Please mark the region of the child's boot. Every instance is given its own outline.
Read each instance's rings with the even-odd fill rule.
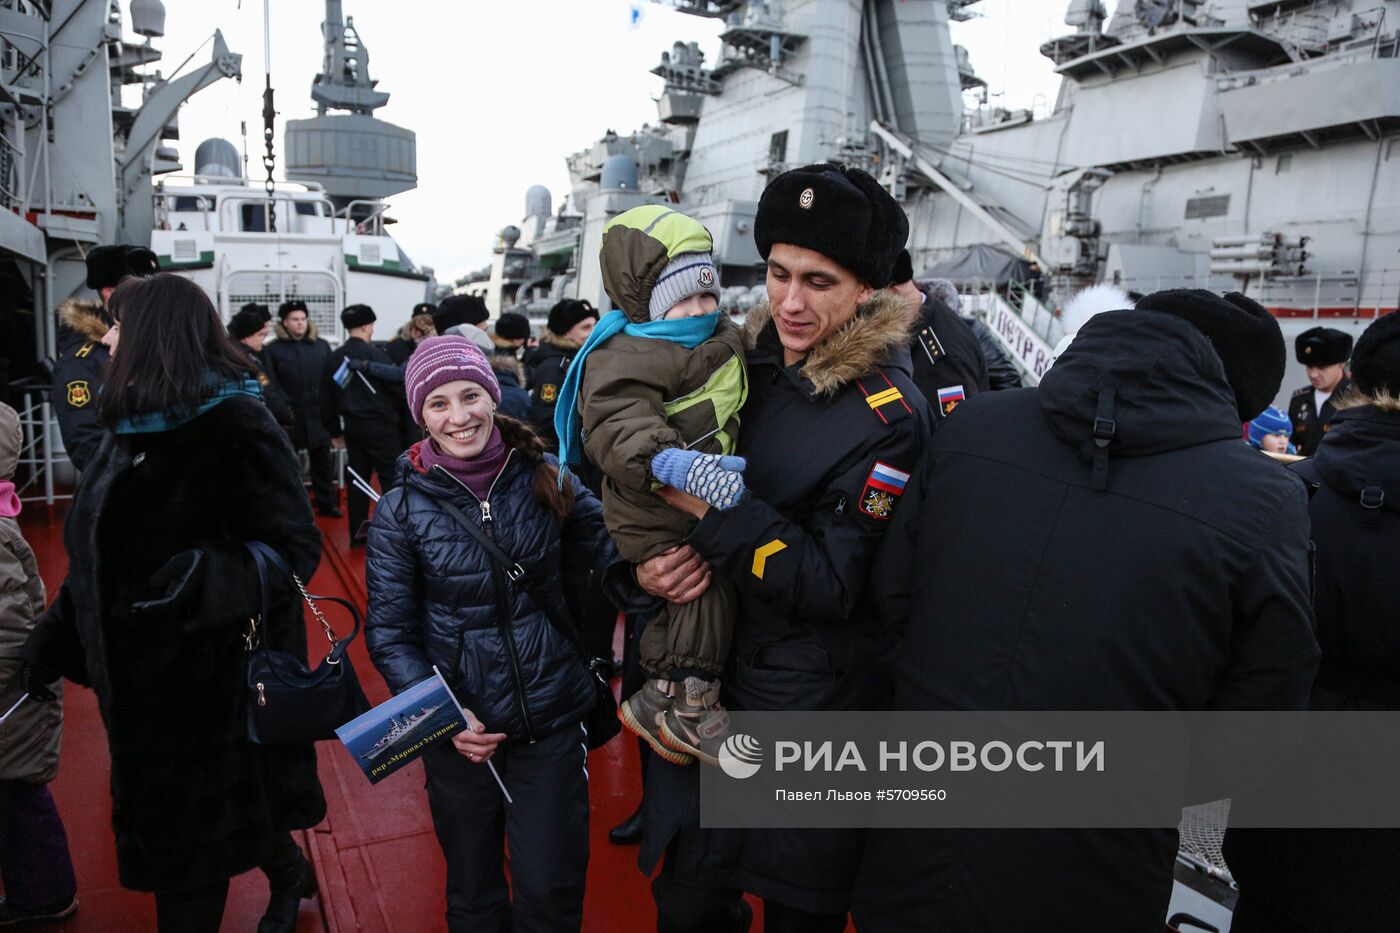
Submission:
[[[666,714],[674,702],[674,692],[678,685],[668,679],[655,679],[646,681],[643,687],[618,706],[618,717],[626,728],[647,742],[656,754],[672,764],[683,766],[693,763],[694,759],[691,755],[668,746],[661,738],[659,732]]]
[[[718,766],[720,749],[730,733],[729,716],[719,700],[720,681],[691,676],[685,679],[685,697],[674,700],[665,716],[661,729],[661,740],[676,750],[685,752],[710,765]]]

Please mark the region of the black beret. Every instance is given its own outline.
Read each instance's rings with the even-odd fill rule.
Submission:
[[[247,312],[254,315],[264,323],[270,321],[271,317],[271,313],[267,305],[259,303],[250,302],[245,304],[240,308],[240,312]]]
[[[94,290],[106,287],[115,287],[124,278],[129,276],[142,277],[151,275],[159,271],[158,259],[152,251],[143,247],[128,245],[109,245],[95,248],[86,256],[86,286]]]
[[[231,317],[227,326],[228,332],[234,339],[241,340],[259,332],[266,324],[270,318],[262,318],[256,309],[262,308],[265,312],[266,306],[250,304],[245,306]]]
[[[1353,338],[1341,329],[1318,327],[1306,330],[1299,334],[1295,340],[1295,356],[1298,362],[1306,366],[1322,367],[1345,363],[1350,355],[1353,344]]]
[[[760,256],[766,261],[774,243],[784,243],[811,249],[841,264],[872,288],[884,288],[890,284],[896,260],[908,237],[908,221],[902,208],[874,177],[861,170],[823,162],[791,170],[773,179],[761,196],[754,223],[754,237]]]
[[[288,315],[294,311],[301,311],[309,315],[309,309],[305,301],[298,299],[291,299],[282,303],[279,307],[279,320],[285,320]]]
[[[551,308],[547,321],[547,328],[557,336],[563,336],[580,322],[590,317],[598,319],[599,315],[596,309],[587,300],[569,299],[562,299]]]
[[[528,318],[523,315],[509,312],[501,314],[495,324],[495,334],[499,337],[506,340],[528,339],[533,335]]]
[[[1221,359],[1227,380],[1235,395],[1240,423],[1252,420],[1267,408],[1281,385],[1286,365],[1286,350],[1279,325],[1266,308],[1237,292],[1223,297],[1207,290],[1178,289],[1151,293],[1136,303],[1137,310],[1160,311],[1185,319],[1206,336]]]
[[[433,315],[435,328],[438,334],[443,334],[451,327],[466,323],[479,326],[489,319],[489,312],[481,296],[453,294],[448,296],[441,301]]]
[[[1376,397],[1384,392],[1394,396],[1400,396],[1400,313],[1390,313],[1379,318],[1366,329],[1356,343],[1351,358],[1351,376],[1357,387],[1368,396]]]
[[[901,285],[912,280],[914,275],[911,256],[907,250],[901,250],[895,262],[892,274],[891,285]]]
[[[341,323],[347,330],[373,323],[377,320],[375,313],[368,304],[357,303],[346,306],[340,316]]]
[[[411,317],[415,317],[423,314],[432,315],[438,311],[438,305],[427,302],[422,302],[414,305],[411,313]]]

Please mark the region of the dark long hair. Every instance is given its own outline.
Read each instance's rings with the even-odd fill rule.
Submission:
[[[187,414],[193,412],[210,391],[207,379],[241,379],[250,366],[246,356],[228,334],[212,302],[198,285],[183,277],[168,272],[125,280],[109,297],[109,310],[121,329],[119,343],[105,376],[101,407],[103,420],[110,426],[135,415],[156,413]]]

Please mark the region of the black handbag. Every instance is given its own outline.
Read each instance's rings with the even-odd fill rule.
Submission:
[[[353,604],[338,597],[309,595],[302,582],[273,549],[261,542],[244,542],[257,567],[261,594],[261,612],[258,620],[252,619],[244,640],[248,653],[246,674],[247,692],[247,739],[255,744],[268,745],[304,743],[335,738],[335,730],[370,708],[352,665],[346,658],[347,647],[361,629],[361,615]],[[293,581],[331,645],[323,661],[312,671],[292,653],[269,649],[266,639],[266,628],[270,613],[269,567],[275,568]],[[330,601],[344,607],[354,619],[354,629],[345,639],[339,639],[317,604]]]
[[[610,660],[592,657],[584,649],[581,638],[575,626],[560,615],[556,607],[540,593],[525,569],[488,536],[484,529],[448,500],[433,496],[434,500],[481,545],[507,579],[521,589],[542,611],[551,625],[572,645],[586,668],[596,696],[596,702],[584,721],[587,737],[587,747],[591,750],[602,746],[619,734],[621,727],[617,714],[617,704],[606,672],[611,670]],[[510,619],[506,617],[503,603],[500,609],[502,625],[509,625]]]

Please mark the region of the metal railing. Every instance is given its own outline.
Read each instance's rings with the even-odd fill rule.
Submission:
[[[60,500],[72,498],[72,492],[60,493],[57,488],[62,484],[59,474],[65,467],[75,471],[60,439],[56,416],[50,401],[51,385],[24,380],[10,384],[11,393],[20,422],[22,437],[16,468],[16,490],[21,502],[42,502],[49,506]]]

